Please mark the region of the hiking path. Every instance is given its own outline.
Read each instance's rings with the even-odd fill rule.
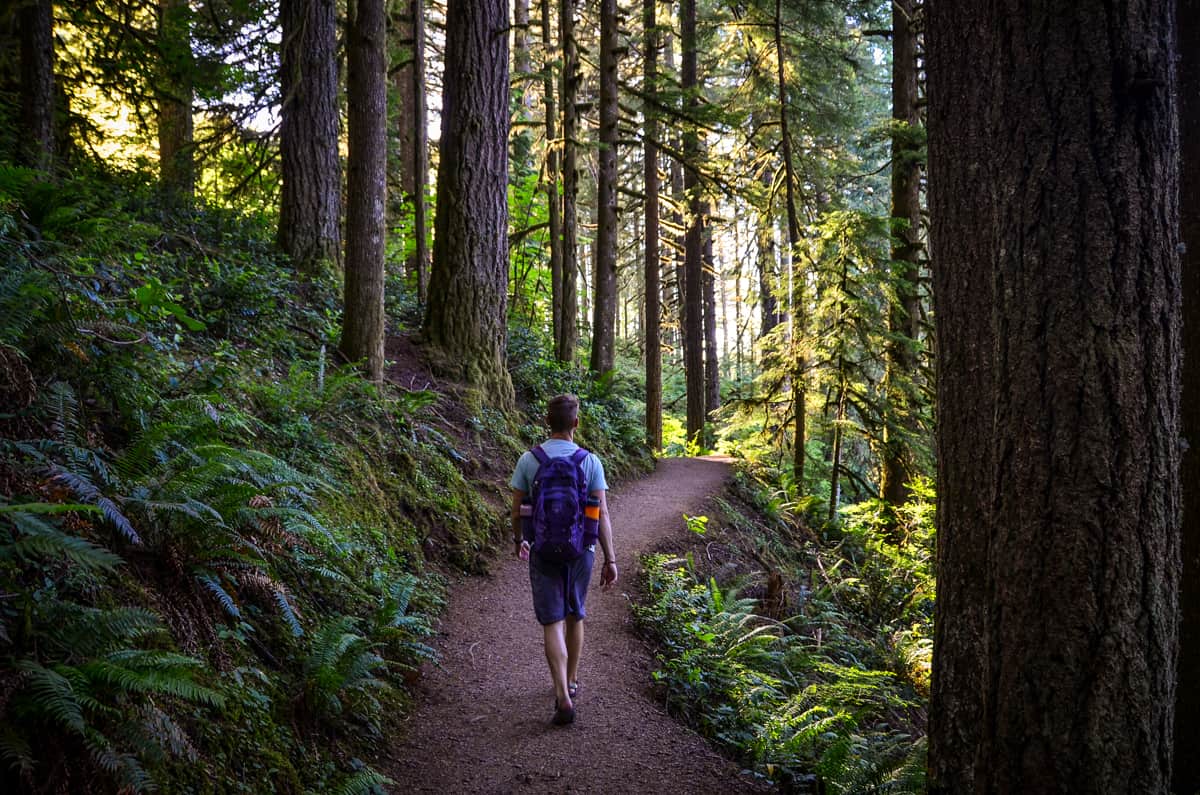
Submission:
[[[618,485],[608,496],[621,581],[606,593],[599,585],[602,556],[598,554],[588,598],[576,723],[563,728],[550,725],[554,696],[542,647],[542,632],[533,615],[527,564],[511,556],[496,561],[490,577],[464,577],[453,584],[436,645],[441,655],[441,667],[428,666],[417,688],[417,704],[405,722],[404,736],[391,751],[391,775],[404,793],[730,793],[763,791],[761,786],[741,776],[737,765],[715,751],[702,737],[671,718],[651,695],[652,654],[646,642],[635,634],[631,607],[639,554],[683,530],[682,514],[703,514],[706,501],[720,491],[729,474],[729,462],[718,457],[660,460],[653,475]]]

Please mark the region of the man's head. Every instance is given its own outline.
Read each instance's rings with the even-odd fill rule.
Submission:
[[[578,422],[579,399],[571,394],[562,394],[551,399],[548,404],[546,421],[552,433],[562,433],[575,428]]]

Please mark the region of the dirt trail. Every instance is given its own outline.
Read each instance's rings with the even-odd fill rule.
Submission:
[[[683,513],[701,513],[706,499],[717,493],[730,472],[727,462],[717,458],[663,459],[653,475],[613,490],[609,501],[621,581],[607,594],[599,588],[599,558],[588,597],[588,618],[575,725],[552,727],[553,692],[543,654],[541,630],[533,617],[526,564],[512,558],[496,563],[492,578],[467,578],[456,584],[442,624],[443,635],[439,644],[444,670],[430,668],[419,687],[418,705],[407,722],[408,736],[394,751],[391,773],[401,793],[526,793],[530,792],[631,793],[729,793],[759,791],[759,787],[739,777],[737,766],[714,751],[702,738],[673,720],[650,698],[649,685],[653,661],[645,645],[633,632],[629,595],[634,587],[637,554],[681,530]]]

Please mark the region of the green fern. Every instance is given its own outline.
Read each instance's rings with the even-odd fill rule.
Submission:
[[[352,774],[338,784],[333,791],[334,795],[381,795],[386,792],[385,787],[397,784],[393,780],[369,767],[364,768]]]

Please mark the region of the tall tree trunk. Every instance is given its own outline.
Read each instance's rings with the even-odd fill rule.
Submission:
[[[565,324],[563,314],[563,252],[562,235],[559,154],[561,148],[557,131],[557,109],[555,99],[555,83],[553,75],[553,49],[551,29],[551,0],[541,0],[542,41],[544,52],[543,75],[543,100],[545,111],[546,139],[546,189],[548,208],[549,257],[551,280],[552,335],[557,355]]]
[[[657,60],[659,40],[656,18],[656,0],[643,0],[644,53],[643,82],[647,98],[643,106],[645,131],[644,138],[645,225],[644,282],[645,304],[644,324],[646,368],[646,424],[648,445],[654,450],[662,449],[662,425],[661,264],[659,246],[659,215],[658,128],[655,104],[657,100]]]
[[[21,153],[24,161],[34,168],[49,172],[53,167],[55,155],[55,113],[53,3],[49,0],[32,0],[21,7],[18,16],[20,39],[20,91],[23,140]]]
[[[775,219],[772,207],[768,204],[757,216],[757,263],[759,290],[760,324],[759,339],[765,337],[782,322],[775,291],[778,280],[775,241]],[[769,193],[772,180],[768,171],[763,178]]]
[[[574,19],[576,0],[560,0],[560,50],[563,66],[560,82],[560,94],[563,113],[562,178],[563,188],[562,239],[562,322],[556,348],[558,360],[571,363],[574,359],[577,345],[578,295],[577,210],[576,205],[578,188],[577,147],[578,124],[577,93],[580,79],[578,50],[574,32]]]
[[[516,182],[534,170],[531,155],[533,137],[530,128],[531,110],[529,90],[532,78],[531,54],[529,44],[530,0],[513,0],[512,86],[511,91],[517,129],[512,137],[512,148],[510,160],[510,179]]]
[[[428,279],[428,254],[425,198],[427,179],[427,157],[428,145],[426,125],[424,71],[424,21],[423,0],[405,0],[403,11],[398,14],[398,35],[403,47],[402,62],[393,72],[395,93],[399,107],[394,115],[397,125],[397,157],[399,162],[401,198],[409,202],[413,212],[412,234],[414,246],[404,265],[407,280],[417,288],[419,303],[425,303]]]
[[[685,366],[687,414],[686,430],[688,442],[704,443],[705,409],[705,379],[704,375],[702,266],[704,225],[704,207],[697,167],[701,154],[701,147],[697,125],[690,123],[685,126],[683,149],[684,158],[684,187],[689,200],[689,214],[685,239],[684,269],[685,275]],[[681,53],[681,84],[685,97],[685,107],[690,112],[699,107],[697,61],[696,0],[680,0]]]
[[[594,289],[595,293],[590,368],[594,373],[604,373],[613,369],[615,352],[615,320],[617,296],[617,191],[618,89],[618,41],[616,0],[600,0],[600,113],[597,194],[597,229],[595,279]]]
[[[893,62],[892,89],[893,119],[897,126],[892,137],[891,198],[895,300],[889,305],[888,326],[892,339],[886,350],[885,394],[887,403],[882,450],[880,496],[891,507],[902,505],[909,499],[908,483],[913,474],[912,454],[905,438],[916,431],[916,406],[911,398],[918,365],[915,342],[919,334],[918,262],[920,253],[920,195],[921,149],[916,137],[921,124],[917,88],[918,79],[916,13],[916,0],[893,0]],[[895,514],[889,509],[887,523],[895,525]]]
[[[671,213],[671,224],[677,231],[674,242],[674,266],[676,297],[676,324],[678,328],[678,340],[681,351],[680,363],[686,362],[687,339],[687,311],[685,262],[686,240],[686,225],[683,213],[678,209],[687,205],[684,180],[683,165],[677,157],[673,157],[670,161],[671,197],[674,208]],[[668,74],[672,75],[676,73],[673,38],[669,32],[666,36],[664,63]],[[675,144],[677,151],[683,149],[682,138],[678,138]]]
[[[1181,611],[1180,646],[1174,728],[1174,793],[1200,793],[1200,700],[1200,0],[1178,0],[1179,91],[1181,132],[1181,232],[1186,248],[1182,258],[1183,307],[1184,311],[1182,393],[1181,408],[1182,436],[1189,444],[1183,449],[1180,479],[1183,487]]]
[[[802,352],[802,340],[806,332],[807,315],[803,288],[805,281],[799,262],[800,231],[795,196],[795,185],[789,128],[787,96],[784,68],[785,55],[782,39],[782,15],[781,0],[776,0],[774,23],[782,156],[784,163],[784,171],[789,251],[793,265],[792,302],[794,369],[792,380],[794,423],[793,471],[795,484],[801,494],[804,490],[806,423],[806,362]]]
[[[506,366],[507,232],[507,145],[509,128],[508,81],[508,0],[450,0],[447,15],[447,36],[433,269],[429,302],[424,327],[427,340],[441,355],[440,368],[478,389],[492,405],[507,409],[514,401],[514,389]]]
[[[1179,575],[1179,421],[1180,301],[1173,8],[1169,0],[1085,0],[1048,25],[1046,4],[933,3],[929,7],[930,170],[939,373],[938,580],[929,763],[931,792],[1167,792],[1170,786]]]
[[[713,239],[712,230],[706,224],[703,254],[703,302],[705,353],[704,369],[705,373],[705,414],[709,419],[720,406],[720,363],[718,353],[717,340],[716,287],[716,265],[713,253]],[[709,208],[705,205],[706,217]]]
[[[348,68],[347,94],[348,114],[348,152],[346,256],[343,327],[340,350],[351,361],[364,361],[366,372],[372,381],[382,381],[384,360],[384,237],[386,200],[387,106],[386,0],[352,0],[349,9],[347,40]]]
[[[339,117],[336,12],[336,0],[280,0],[281,40],[281,83],[282,97],[280,138],[282,182],[278,244],[304,276],[315,277],[331,264],[341,268],[341,174],[339,154]]]
[[[158,0],[158,74],[156,87],[160,180],[164,193],[174,201],[189,203],[193,200],[195,188],[192,102],[193,98],[193,65],[190,28],[190,10],[187,0]]]
[[[828,521],[832,523],[837,519],[840,494],[840,475],[843,439],[843,424],[845,419],[847,386],[845,375],[845,362],[839,359],[838,366],[839,377],[832,445],[830,483],[830,495],[828,511]]]

